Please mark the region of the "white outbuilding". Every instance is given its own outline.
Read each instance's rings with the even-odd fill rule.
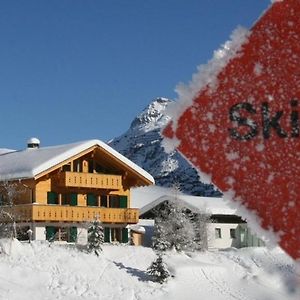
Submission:
[[[195,214],[202,213],[210,215],[210,221],[207,225],[208,241],[208,247],[211,249],[222,249],[232,247],[238,248],[256,246],[263,246],[266,244],[247,227],[247,222],[238,215],[235,209],[231,208],[227,202],[222,198],[208,197],[192,196],[180,193],[171,188],[167,188],[155,186],[133,188],[131,191],[131,196],[132,206],[140,208],[140,216],[139,225],[145,227],[145,234],[142,240],[143,246],[151,246],[151,240],[153,233],[155,212],[165,201],[180,201],[183,207]]]

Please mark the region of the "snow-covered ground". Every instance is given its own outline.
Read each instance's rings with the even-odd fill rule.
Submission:
[[[80,251],[69,246],[51,245],[47,243],[35,242],[31,244],[25,244],[17,241],[10,243],[1,241],[0,242],[1,249],[0,260],[0,299],[7,299],[11,300],[20,299],[44,299],[123,299],[170,299],[174,300],[185,299],[203,299],[266,300],[299,299],[300,279],[293,261],[278,248],[270,250],[263,248],[230,249],[226,251],[185,254],[169,253],[165,256],[165,260],[174,277],[164,284],[154,283],[145,272],[147,268],[155,258],[155,254],[150,248],[120,245],[105,245],[100,257]]]

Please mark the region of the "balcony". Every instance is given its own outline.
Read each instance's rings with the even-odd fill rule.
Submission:
[[[58,174],[56,180],[57,178],[57,184],[62,187],[71,187],[88,188],[103,189],[118,190],[122,188],[122,175],[97,174],[91,173],[67,172],[63,172]]]
[[[0,218],[0,221],[4,221],[8,222],[12,219],[8,218],[8,214],[13,215],[17,222],[39,221],[48,222],[52,221],[61,222],[87,222],[99,219],[103,223],[125,223],[134,224],[138,222],[139,218],[139,213],[138,209],[132,208],[112,208],[73,206],[49,205],[30,204],[26,205],[17,205],[13,207],[2,207],[1,210],[3,212]]]

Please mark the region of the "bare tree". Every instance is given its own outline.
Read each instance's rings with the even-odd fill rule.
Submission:
[[[16,183],[5,181],[0,184],[0,237],[4,237],[15,238],[17,237],[17,225],[18,215],[15,209],[15,200],[17,196],[20,192],[20,187]]]
[[[208,249],[208,225],[211,221],[210,218],[210,214],[209,214],[205,211],[200,211],[200,210],[197,212],[191,213],[191,220],[194,228],[195,236],[194,243],[195,241],[195,250],[198,250],[203,251]]]

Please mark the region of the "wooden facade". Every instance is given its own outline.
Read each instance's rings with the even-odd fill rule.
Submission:
[[[74,225],[92,221],[97,219],[109,227],[114,225],[123,226],[123,233],[127,224],[134,224],[138,222],[139,216],[138,209],[130,208],[130,188],[134,186],[147,185],[152,183],[107,151],[96,145],[79,153],[60,163],[52,166],[31,178],[8,181],[3,181],[0,187],[2,210],[13,214],[16,221],[22,223],[34,223],[45,222],[51,225],[66,223]],[[0,214],[0,222],[10,222],[5,214]]]

